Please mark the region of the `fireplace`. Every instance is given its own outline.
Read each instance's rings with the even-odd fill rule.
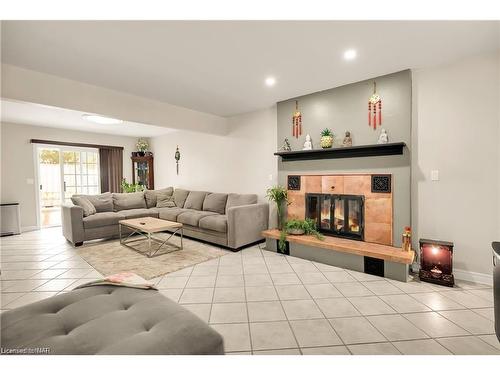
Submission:
[[[324,234],[358,240],[364,240],[364,196],[360,195],[330,194],[319,194],[305,193],[306,217],[315,220],[317,223],[318,230]]]

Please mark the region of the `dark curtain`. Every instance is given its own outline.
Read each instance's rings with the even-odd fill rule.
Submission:
[[[101,193],[108,192],[121,192],[121,184],[123,177],[123,150],[119,148],[99,148],[100,166]]]

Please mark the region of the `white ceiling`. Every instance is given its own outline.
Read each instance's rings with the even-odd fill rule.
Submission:
[[[447,63],[471,55],[499,49],[499,22],[453,21],[249,21],[2,21],[2,62],[59,76],[223,116],[238,114],[268,107],[281,100],[409,68],[418,68]],[[352,62],[343,61],[342,54],[348,48],[357,48],[358,58]],[[270,89],[264,85],[264,78],[273,74],[277,80],[276,86]]]
[[[21,102],[6,100],[1,100],[1,122],[17,123],[38,126],[43,126],[55,128],[62,128],[80,131],[109,134],[119,134],[123,136],[144,137],[150,137],[162,135],[174,131],[168,128],[126,121],[120,124],[108,125],[96,124],[86,120],[81,116],[87,113],[72,110],[31,103]]]

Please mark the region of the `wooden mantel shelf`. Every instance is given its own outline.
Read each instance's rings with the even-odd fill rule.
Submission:
[[[283,161],[310,160],[324,159],[343,158],[368,157],[376,156],[403,155],[403,150],[406,145],[404,142],[398,142],[396,143],[366,145],[347,147],[332,148],[326,149],[302,150],[298,151],[283,151],[274,153],[274,155],[281,156]]]
[[[415,255],[414,251],[406,252],[396,247],[359,241],[327,236],[321,241],[314,236],[306,235],[287,235],[286,241],[303,245],[358,255],[371,257],[397,263],[410,264],[412,263]],[[262,231],[262,236],[266,238],[280,239],[280,231],[276,229]]]

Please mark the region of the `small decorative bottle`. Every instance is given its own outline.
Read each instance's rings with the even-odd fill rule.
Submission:
[[[411,228],[407,226],[407,227],[404,228],[404,231],[402,235],[402,250],[407,252],[411,251]]]

